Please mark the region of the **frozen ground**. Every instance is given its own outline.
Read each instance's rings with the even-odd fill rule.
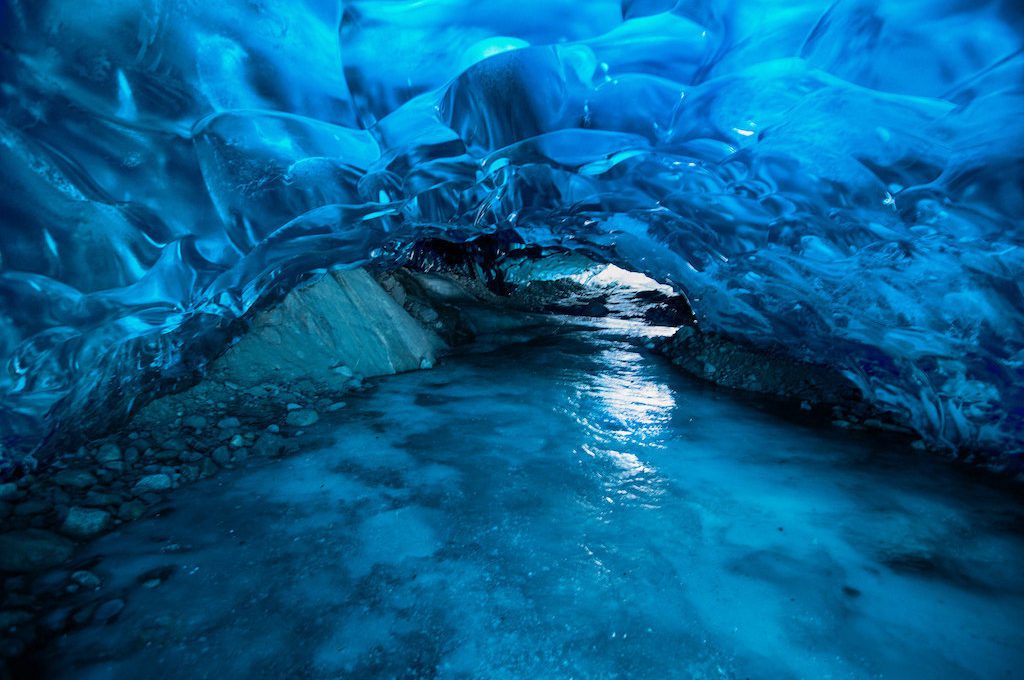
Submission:
[[[566,677],[731,678],[1020,678],[1024,664],[1024,526],[1019,501],[900,446],[783,422],[755,406],[691,382],[617,331],[583,331],[450,361],[435,370],[397,376],[354,398],[331,424],[336,443],[291,458],[221,475],[177,492],[159,514],[133,523],[89,546],[80,557],[104,582],[99,601],[124,600],[110,622],[71,632],[41,652],[49,676],[76,678]]]

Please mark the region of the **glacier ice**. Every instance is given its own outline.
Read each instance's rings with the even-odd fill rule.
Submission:
[[[66,423],[109,409],[113,394],[132,396],[195,372],[232,319],[313,271],[400,259],[418,238],[462,241],[498,231],[546,248],[574,250],[645,273],[687,294],[704,326],[838,367],[875,403],[898,412],[933,444],[1014,454],[1024,450],[1024,224],[1024,11],[1014,2],[815,0],[592,0],[397,1],[227,0],[223,2],[10,0],[0,6],[0,140],[3,188],[0,199],[0,431],[9,461]]]

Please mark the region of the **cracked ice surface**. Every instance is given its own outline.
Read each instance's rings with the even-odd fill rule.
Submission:
[[[424,236],[460,240],[504,229],[528,243],[580,250],[646,273],[687,293],[704,325],[842,368],[875,402],[898,411],[933,443],[1016,452],[1022,451],[1024,312],[1022,249],[1022,15],[1017,3],[819,1],[526,0],[486,2],[231,0],[216,3],[12,1],[0,5],[2,191],[0,197],[0,422],[6,448],[23,452],[63,423],[111,408],[107,394],[136,395],[203,365],[212,330],[314,269],[399,259],[409,243]]]

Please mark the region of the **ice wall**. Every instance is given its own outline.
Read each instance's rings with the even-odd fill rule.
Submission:
[[[950,0],[823,1],[521,0],[352,1],[6,0],[0,7],[0,182],[0,431],[8,462],[49,433],[106,406],[105,394],[135,395],[200,367],[223,327],[267,294],[314,270],[398,258],[411,241],[427,236],[458,240],[511,228],[526,242],[583,249],[647,273],[688,293],[704,325],[841,367],[877,402],[897,410],[934,443],[1014,454],[1024,450],[1024,318],[1022,226],[1024,211],[1024,19],[1015,2]]]

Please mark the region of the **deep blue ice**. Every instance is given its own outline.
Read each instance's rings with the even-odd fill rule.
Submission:
[[[592,329],[447,361],[437,369],[398,376],[348,400],[348,408],[322,426],[334,442],[290,458],[227,473],[176,492],[161,511],[94,542],[80,557],[96,556],[105,598],[122,597],[128,604],[115,621],[68,634],[44,652],[51,674],[66,678],[317,678],[350,677],[533,678],[1018,678],[1024,665],[1024,529],[1019,501],[899,444],[787,422],[751,403],[692,382],[618,331]]]

